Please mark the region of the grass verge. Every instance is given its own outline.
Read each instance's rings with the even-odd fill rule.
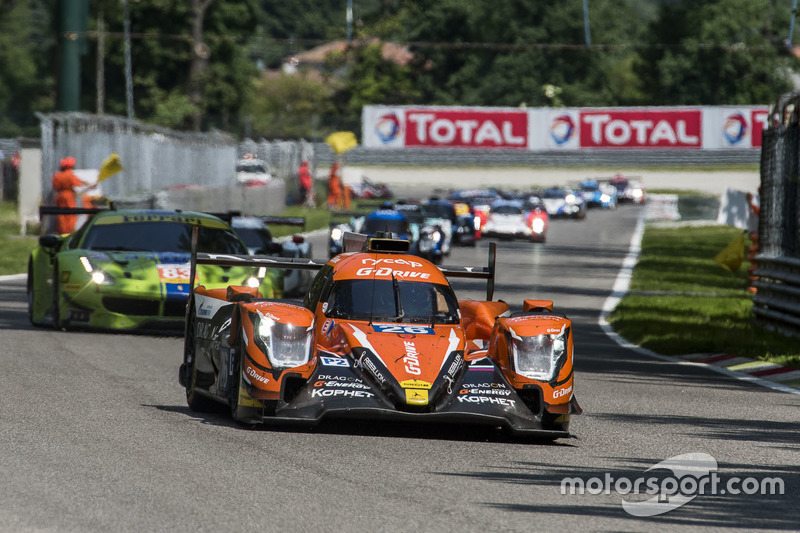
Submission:
[[[745,259],[739,269],[729,272],[714,261],[715,255],[740,234],[741,230],[727,226],[713,226],[664,228],[648,226],[643,237],[641,254],[633,273],[629,291],[609,317],[609,321],[616,331],[631,342],[660,354],[675,355],[694,353],[726,353],[770,361],[800,368],[800,344],[797,340],[766,329],[757,324],[751,311],[752,299],[748,289],[747,269],[749,262]]]
[[[17,205],[13,202],[3,200],[0,204],[0,275],[9,275],[27,272],[27,264],[30,253],[37,243],[38,235],[21,236]]]

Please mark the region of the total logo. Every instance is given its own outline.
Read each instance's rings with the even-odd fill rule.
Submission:
[[[732,145],[738,144],[746,137],[748,130],[748,125],[747,120],[743,114],[737,112],[727,117],[723,126],[723,135],[726,142]]]
[[[575,124],[571,116],[566,114],[554,118],[551,124],[551,137],[558,146],[568,142],[572,138],[575,131]]]
[[[395,112],[390,112],[382,115],[377,119],[375,126],[375,132],[379,139],[385,144],[391,143],[393,141],[398,138],[402,131],[402,125],[399,118]]]

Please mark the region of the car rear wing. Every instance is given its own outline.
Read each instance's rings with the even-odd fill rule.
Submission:
[[[108,207],[94,207],[90,208],[82,207],[67,208],[63,207],[47,206],[39,206],[39,213],[40,219],[46,215],[74,215],[87,214],[91,215],[106,211],[113,210],[115,209],[112,203],[112,205]]]
[[[199,230],[198,226],[193,226],[192,231],[190,269],[190,290],[186,310],[187,316],[186,327],[189,327],[188,314],[193,303],[195,285],[197,269],[197,265],[243,266],[259,268],[276,268],[302,270],[319,270],[328,262],[302,258],[286,258],[270,256],[201,253],[197,251]]]
[[[457,266],[442,265],[437,268],[448,278],[460,278],[483,279],[487,280],[487,300],[492,301],[495,284],[496,260],[496,242],[489,242],[489,254],[487,267]],[[366,251],[377,251],[373,243],[381,244],[385,241],[403,242],[408,244],[408,241],[393,239],[386,239],[382,236],[370,237],[364,234],[349,232],[345,232],[343,236],[343,252]],[[393,251],[384,249],[379,251],[389,252]]]
[[[297,226],[305,229],[306,223],[305,217],[268,216],[250,215],[244,215],[239,211],[229,211],[224,213],[207,213],[221,219],[230,224],[233,217],[246,216],[252,216],[259,219],[266,224],[271,225],[278,225]]]
[[[342,219],[347,218],[356,218],[363,217],[369,214],[372,211],[334,211],[330,213],[331,219],[338,218]]]
[[[487,267],[452,266],[448,265],[442,265],[437,268],[448,278],[460,278],[483,279],[487,280],[487,301],[492,301],[495,285],[496,261],[496,249],[497,245],[494,241],[489,243],[488,262]]]

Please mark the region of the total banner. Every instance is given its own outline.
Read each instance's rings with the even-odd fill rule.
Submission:
[[[363,145],[368,148],[440,148],[519,149],[537,151],[623,149],[683,149],[704,150],[727,149],[760,149],[763,129],[767,126],[769,106],[726,106],[614,108],[534,108],[399,106],[366,106],[362,113]]]

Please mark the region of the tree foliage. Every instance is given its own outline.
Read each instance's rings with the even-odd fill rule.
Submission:
[[[136,118],[175,128],[216,128],[268,137],[323,136],[327,128],[357,127],[363,104],[413,104],[510,106],[732,105],[768,103],[790,88],[798,60],[785,46],[791,8],[773,0],[589,0],[590,44],[585,35],[583,1],[535,2],[528,0],[353,0],[352,47],[330,59],[314,76],[266,76],[266,68],[278,69],[285,57],[331,40],[346,38],[346,0],[181,0],[128,0],[132,33],[133,91]],[[60,0],[0,0],[0,136],[35,135],[35,112],[55,110],[58,66],[58,19]],[[98,50],[95,31],[102,16],[108,33],[102,57],[105,112],[122,115],[127,113],[122,8],[121,0],[90,0],[88,47],[81,64],[81,110],[96,110]],[[374,39],[405,44],[415,56],[407,66],[385,60]],[[191,30],[198,16],[195,7],[209,1],[199,36]]]
[[[0,137],[31,136],[38,134],[37,122],[34,116],[35,111],[47,111],[52,109],[55,101],[53,64],[45,60],[47,56],[40,53],[44,50],[52,53],[54,42],[50,14],[52,6],[47,2],[35,0],[0,1]]]

